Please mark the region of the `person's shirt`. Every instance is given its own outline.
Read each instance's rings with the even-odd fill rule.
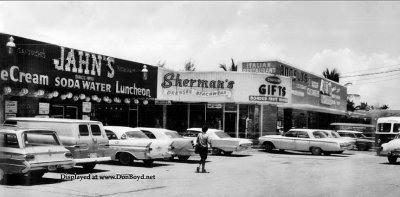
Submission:
[[[202,147],[206,147],[204,148],[208,147],[209,139],[209,135],[205,133],[199,133],[197,137],[197,143]]]

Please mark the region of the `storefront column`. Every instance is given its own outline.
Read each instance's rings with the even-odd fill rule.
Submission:
[[[3,105],[5,105],[4,101],[4,97],[2,94],[0,97],[0,122],[3,123],[5,119],[4,117],[5,111],[5,106]]]
[[[161,127],[166,128],[168,127],[166,127],[167,125],[167,105],[163,105],[163,126]]]
[[[239,121],[240,117],[238,116],[240,116],[239,109],[239,104],[237,104],[236,109],[237,109],[236,112],[236,138],[239,138]]]
[[[190,104],[188,104],[187,117],[187,122],[188,128],[191,128],[190,121]]]

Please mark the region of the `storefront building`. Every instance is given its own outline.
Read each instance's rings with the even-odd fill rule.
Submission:
[[[255,139],[262,135],[271,134],[275,134],[277,125],[277,105],[287,105],[291,103],[292,88],[291,79],[288,77],[254,73],[222,72],[191,72],[181,71],[179,72],[160,68],[158,71],[157,101],[167,103],[164,113],[164,123],[163,127],[183,132],[186,128],[199,127],[206,123],[210,128],[222,129],[231,136]]]
[[[139,126],[145,126],[147,122],[146,115],[153,110],[149,105],[153,104],[156,96],[157,67],[119,59],[76,49],[69,48],[6,34],[0,34],[0,89],[2,93],[0,97],[0,121],[3,122],[6,118],[15,116],[24,117],[32,117],[39,116],[65,118],[100,120],[105,124]]]
[[[292,78],[292,102],[288,105],[278,105],[278,126],[282,126],[286,132],[291,128],[311,128],[328,129],[331,122],[338,122],[345,117],[347,109],[346,110],[347,100],[347,88],[335,82],[313,74],[294,67],[279,61],[249,61],[247,62],[241,62],[238,67],[238,72],[272,74],[290,77]]]

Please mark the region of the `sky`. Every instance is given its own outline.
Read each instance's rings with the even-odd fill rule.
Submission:
[[[0,1],[0,32],[14,35],[127,60],[154,65],[165,62],[165,67],[174,70],[183,70],[185,62],[192,61],[197,71],[221,71],[219,64],[231,65],[231,57],[236,62],[247,61],[280,60],[290,65],[320,76],[325,69],[336,69],[342,77],[339,83],[348,85],[348,93],[361,96],[352,98],[355,103],[365,102],[377,106],[388,105],[390,109],[400,110],[400,25],[400,2],[392,1],[353,1],[349,2],[331,1],[283,1],[279,2],[269,1],[158,1],[145,2],[135,1],[107,1],[89,2],[70,1],[42,2],[34,1],[14,2]]]

